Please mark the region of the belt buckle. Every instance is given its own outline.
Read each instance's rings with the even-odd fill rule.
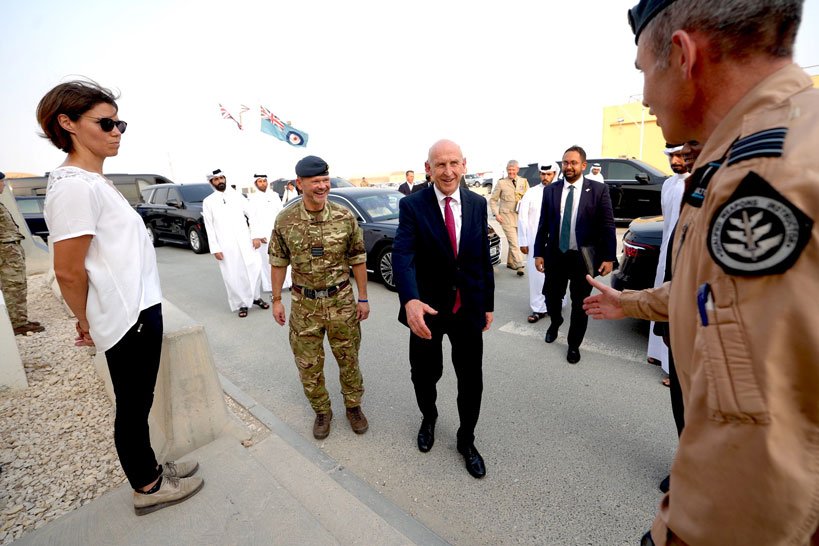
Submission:
[[[314,290],[315,298],[325,298],[329,296],[328,292],[330,292],[326,289],[321,289],[323,290]]]

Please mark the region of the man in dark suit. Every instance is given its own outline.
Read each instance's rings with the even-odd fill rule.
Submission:
[[[544,339],[549,344],[556,340],[558,330],[563,321],[561,302],[569,285],[572,305],[568,342],[567,362],[575,365],[580,359],[579,348],[586,331],[588,318],[582,307],[584,298],[590,294],[591,286],[585,280],[585,274],[605,276],[612,271],[616,250],[616,234],[610,197],[607,185],[584,178],[583,173],[587,165],[585,151],[580,146],[571,146],[564,154],[562,164],[564,178],[544,188],[540,222],[534,248],[535,265],[538,270],[547,272],[543,292],[546,297],[551,324]]]
[[[398,191],[405,195],[410,195],[414,190],[414,171],[408,170],[405,174],[405,181],[398,187]]]
[[[486,199],[459,186],[467,165],[459,146],[447,139],[432,145],[425,167],[432,180],[432,185],[401,200],[399,224],[393,248],[393,262],[401,306],[398,320],[411,329],[409,348],[411,375],[418,405],[423,417],[417,439],[419,451],[428,452],[434,444],[434,428],[438,415],[436,405],[436,385],[443,372],[442,339],[447,334],[452,346],[452,360],[457,379],[460,426],[457,435],[457,449],[463,455],[468,472],[478,479],[485,475],[485,464],[474,445],[474,430],[479,417],[482,391],[482,332],[488,330],[493,320],[494,274],[489,254]]]

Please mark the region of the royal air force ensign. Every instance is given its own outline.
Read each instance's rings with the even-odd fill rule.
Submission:
[[[752,171],[745,177],[731,197],[717,211],[711,222],[708,234],[708,245],[711,256],[727,274],[745,276],[756,276],[782,273],[791,267],[797,260],[810,238],[813,222],[810,218],[778,192],[764,179]]]

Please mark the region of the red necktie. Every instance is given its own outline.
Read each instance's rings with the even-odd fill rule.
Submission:
[[[454,215],[450,206],[451,197],[445,197],[445,225],[447,230],[454,255],[456,259],[458,254],[457,239],[455,228],[455,224]],[[455,302],[452,310],[453,314],[457,312],[461,305],[459,290],[456,287],[456,293]]]

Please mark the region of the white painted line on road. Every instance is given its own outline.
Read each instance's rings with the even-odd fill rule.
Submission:
[[[645,361],[646,355],[644,351],[639,352],[624,350],[620,347],[609,345],[604,345],[585,339],[580,348],[584,351],[588,351],[625,360],[641,363]],[[499,328],[501,332],[528,337],[534,337],[542,340],[545,334],[545,330],[541,327],[535,327],[528,324],[514,321],[510,321]],[[556,343],[566,344],[567,341],[565,332],[559,331]],[[565,324],[562,326],[569,326]]]

